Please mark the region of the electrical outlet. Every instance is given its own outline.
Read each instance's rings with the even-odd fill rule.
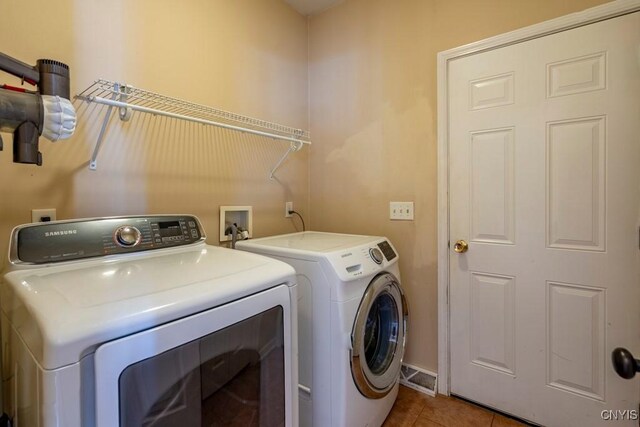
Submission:
[[[293,217],[292,216],[292,214],[288,212],[294,211],[293,210],[293,202],[286,202],[285,205],[285,218]]]
[[[48,209],[34,209],[31,211],[32,217],[32,222],[36,223],[41,222],[56,221],[56,208],[50,208]]]
[[[411,221],[414,220],[414,202],[390,202],[390,220],[407,220]]]

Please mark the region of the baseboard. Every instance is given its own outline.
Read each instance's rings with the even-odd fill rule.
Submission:
[[[408,364],[403,364],[401,369],[400,378],[400,384],[430,396],[435,397],[437,393],[437,374]]]

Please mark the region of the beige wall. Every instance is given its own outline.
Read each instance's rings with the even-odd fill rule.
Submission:
[[[318,230],[383,235],[388,236],[400,252],[403,284],[409,299],[411,321],[406,362],[435,371],[437,367],[437,328],[436,107],[436,53],[441,51],[600,4],[601,0],[348,0],[342,4],[310,19],[309,32],[310,68],[310,122],[314,144],[311,150],[311,200],[310,209],[313,228]],[[415,222],[392,222],[388,219],[389,203],[393,201],[415,201]]]
[[[291,157],[273,182],[267,179],[269,170],[287,148],[286,144],[211,128],[137,114],[130,123],[112,122],[95,172],[86,169],[106,107],[77,103],[80,127],[72,139],[54,144],[41,140],[45,166],[40,168],[11,163],[10,135],[4,134],[5,151],[0,154],[0,236],[8,236],[12,226],[29,221],[31,208],[56,207],[60,218],[146,213],[195,213],[204,221],[211,244],[217,244],[218,210],[219,205],[254,205],[254,232],[258,236],[296,231],[291,221],[282,217],[283,202],[291,199],[316,230],[387,235],[400,251],[403,282],[411,304],[411,328],[407,362],[433,370],[437,369],[436,216],[436,52],[602,3],[598,0],[351,0],[309,19],[309,23],[280,0],[136,0],[68,0],[31,2],[26,14],[22,0],[4,1],[0,41],[2,51],[29,63],[45,56],[69,63],[72,73],[72,93],[76,93],[100,77],[131,83],[135,86],[296,127],[311,128],[314,145]],[[410,222],[388,221],[388,201],[414,200],[417,220]],[[17,83],[2,72],[0,82]],[[0,251],[6,253],[7,240],[0,238]]]
[[[3,0],[0,30],[0,50],[29,64],[44,56],[70,64],[72,76],[72,96],[99,78],[114,80],[203,104],[296,127],[308,129],[307,21],[280,0],[106,0],[40,0],[30,3],[27,11],[23,0]],[[287,143],[179,121],[136,114],[128,124],[113,119],[98,159],[98,171],[89,171],[87,166],[106,107],[75,102],[80,127],[72,139],[53,144],[41,138],[44,167],[11,163],[11,135],[4,133],[5,151],[0,153],[0,253],[5,254],[10,227],[30,221],[31,208],[57,207],[58,219],[144,213],[195,213],[204,222],[211,244],[217,244],[219,205],[254,205],[254,234],[258,236],[296,231],[292,220],[283,218],[283,202],[292,200],[303,215],[308,212],[308,168],[309,152],[306,148],[289,159],[272,182],[267,178],[271,168],[288,147]],[[0,83],[19,83],[6,73],[0,73]]]

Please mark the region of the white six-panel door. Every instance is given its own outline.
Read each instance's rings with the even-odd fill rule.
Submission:
[[[640,380],[624,380],[615,374],[610,359],[613,348],[623,346],[640,356],[640,258],[638,229],[640,210],[640,12],[451,61],[449,63],[450,234],[450,372],[451,392],[546,426],[583,426],[607,424],[600,416],[603,410],[639,410]],[[452,251],[455,241],[466,240],[470,247],[465,254]],[[616,423],[637,426],[638,420]]]

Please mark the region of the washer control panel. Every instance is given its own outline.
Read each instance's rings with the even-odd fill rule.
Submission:
[[[336,271],[342,280],[352,280],[364,276],[381,272],[398,261],[398,256],[396,251],[388,240],[382,238],[360,246],[356,246],[348,250],[332,253],[329,258]]]
[[[118,244],[123,247],[130,247],[135,246],[140,243],[142,237],[142,233],[135,227],[126,225],[120,227],[115,231],[114,236],[114,241]]]
[[[378,247],[382,252],[387,260],[387,261],[391,261],[393,259],[397,256],[394,250],[390,244],[387,240],[385,240],[377,244]]]
[[[373,261],[377,264],[381,264],[383,260],[383,255],[381,251],[381,250],[376,247],[369,249],[369,253]]]
[[[158,215],[63,221],[27,225],[16,228],[12,235],[10,255],[11,262],[36,264],[57,262],[156,249],[192,244],[204,240],[205,236],[199,221],[195,216],[175,215]]]

